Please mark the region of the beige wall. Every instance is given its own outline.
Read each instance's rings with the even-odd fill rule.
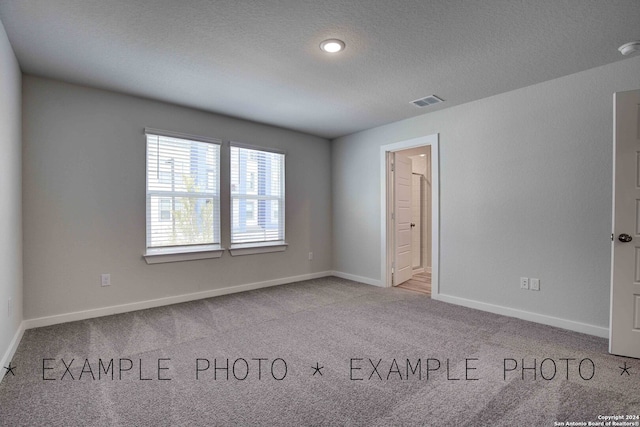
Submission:
[[[380,169],[380,146],[431,134],[440,133],[440,292],[445,295],[605,328],[609,325],[609,305],[612,162],[612,96],[614,92],[640,88],[640,56],[536,85],[354,134],[333,141],[332,157],[333,179],[333,270],[380,281]],[[519,290],[519,276],[540,278],[542,291],[536,292]],[[356,216],[350,212],[367,213]]]
[[[0,199],[2,203],[2,219],[0,226],[0,359],[1,362],[23,319],[22,301],[23,290],[22,277],[22,227],[21,158],[21,73],[16,59],[7,37],[3,26],[0,21]],[[13,304],[13,314],[8,316],[8,301],[11,297]],[[0,378],[4,373],[1,364]]]
[[[331,270],[330,142],[326,140],[291,131],[125,95],[25,75],[23,84],[24,122],[24,278],[25,318],[29,319],[191,293]],[[285,252],[232,257],[226,252],[222,258],[153,265],[147,265],[142,257],[145,246],[145,127],[209,136],[286,150],[286,237],[289,247]],[[222,244],[228,246],[228,213],[222,206]],[[112,287],[99,287],[100,273],[111,273]],[[222,181],[222,200],[228,196],[227,181]],[[307,259],[310,250],[315,254],[312,262]],[[223,178],[228,168],[223,158]]]

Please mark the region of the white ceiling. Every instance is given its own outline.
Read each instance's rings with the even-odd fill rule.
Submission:
[[[279,126],[331,138],[456,105],[624,59],[616,49],[623,43],[640,39],[640,0],[347,0],[27,0],[0,0],[0,15],[23,72],[156,99]],[[326,38],[340,38],[348,44],[344,52],[333,55],[322,54],[318,46]],[[437,106],[419,110],[409,102],[434,93],[447,101]]]

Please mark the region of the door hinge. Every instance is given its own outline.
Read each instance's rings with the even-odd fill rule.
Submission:
[[[392,161],[391,166],[391,171],[394,172],[395,170],[395,165]]]
[[[395,285],[394,278],[394,273],[392,273],[391,276],[391,282],[392,286]]]
[[[391,213],[391,219],[394,220],[395,220],[395,213]]]
[[[611,241],[614,241],[614,233],[612,233],[611,236]]]

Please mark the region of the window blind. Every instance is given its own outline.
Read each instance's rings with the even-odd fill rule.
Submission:
[[[231,244],[240,244],[285,241],[285,182],[284,178],[285,166],[285,154],[273,152],[233,144],[230,148],[231,219]]]
[[[147,181],[146,202],[147,248],[155,248],[220,244],[220,206],[219,185],[220,143],[213,140],[206,142],[180,137],[173,133],[163,135],[147,132],[147,162],[146,171]]]

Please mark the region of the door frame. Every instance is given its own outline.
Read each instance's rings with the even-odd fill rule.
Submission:
[[[431,196],[431,212],[432,234],[431,244],[432,291],[432,299],[438,299],[439,291],[439,162],[439,133],[429,135],[380,146],[380,171],[381,181],[380,185],[381,205],[381,254],[380,258],[381,270],[381,283],[383,287],[391,287],[391,266],[394,258],[393,235],[393,221],[387,219],[391,217],[393,175],[390,171],[390,153],[407,149],[425,146],[431,146],[431,185],[432,189]]]

